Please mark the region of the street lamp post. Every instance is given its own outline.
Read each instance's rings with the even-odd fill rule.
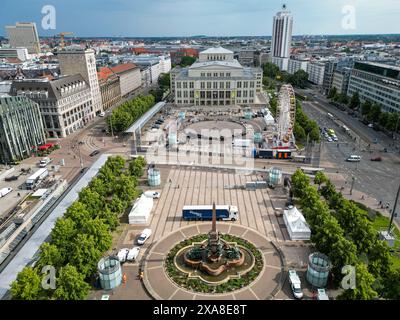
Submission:
[[[352,180],[350,192],[350,195],[352,195],[354,185],[355,179],[354,175],[353,177],[352,175]]]
[[[400,184],[397,192],[395,201],[391,215],[390,221],[388,229],[388,234],[390,234],[392,223],[393,225],[393,221],[395,214],[400,193]]]

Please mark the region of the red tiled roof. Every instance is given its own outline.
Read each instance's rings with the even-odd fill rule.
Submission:
[[[112,70],[108,67],[103,67],[102,69],[101,67],[98,73],[98,79],[101,80],[107,80],[110,76],[114,75],[113,74]]]
[[[10,63],[14,64],[18,64],[22,62],[19,58],[6,58],[7,62]]]
[[[121,73],[137,68],[137,66],[135,64],[131,63],[124,63],[126,64],[121,64],[114,67],[111,67],[112,72],[117,73]]]

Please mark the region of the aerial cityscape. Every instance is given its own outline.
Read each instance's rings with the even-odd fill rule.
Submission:
[[[400,300],[400,48],[399,7],[395,0],[382,0],[380,6],[367,1],[281,1],[237,0],[61,1],[45,4],[23,0],[24,6],[8,0],[2,0],[0,18],[0,300],[215,300],[214,313],[246,316],[244,300]],[[163,308],[156,306],[153,315],[191,316],[188,307]],[[223,306],[225,300],[238,300]]]

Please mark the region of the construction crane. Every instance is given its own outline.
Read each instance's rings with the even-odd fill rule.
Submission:
[[[61,49],[64,49],[65,45],[65,36],[67,35],[71,35],[74,33],[72,32],[62,32],[57,35],[59,36],[61,40],[60,41],[60,45]]]

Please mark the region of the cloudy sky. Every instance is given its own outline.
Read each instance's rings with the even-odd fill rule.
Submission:
[[[400,33],[400,0],[210,0],[17,0],[0,0],[0,36],[5,34],[4,26],[20,21],[35,21],[41,35],[51,35],[64,31],[72,31],[77,36],[188,36],[193,35],[226,36],[254,35],[259,36],[271,35],[273,16],[285,2],[294,17],[294,35],[313,34],[357,34]],[[56,30],[46,30],[42,28],[42,8],[46,5],[53,5],[56,11]]]

